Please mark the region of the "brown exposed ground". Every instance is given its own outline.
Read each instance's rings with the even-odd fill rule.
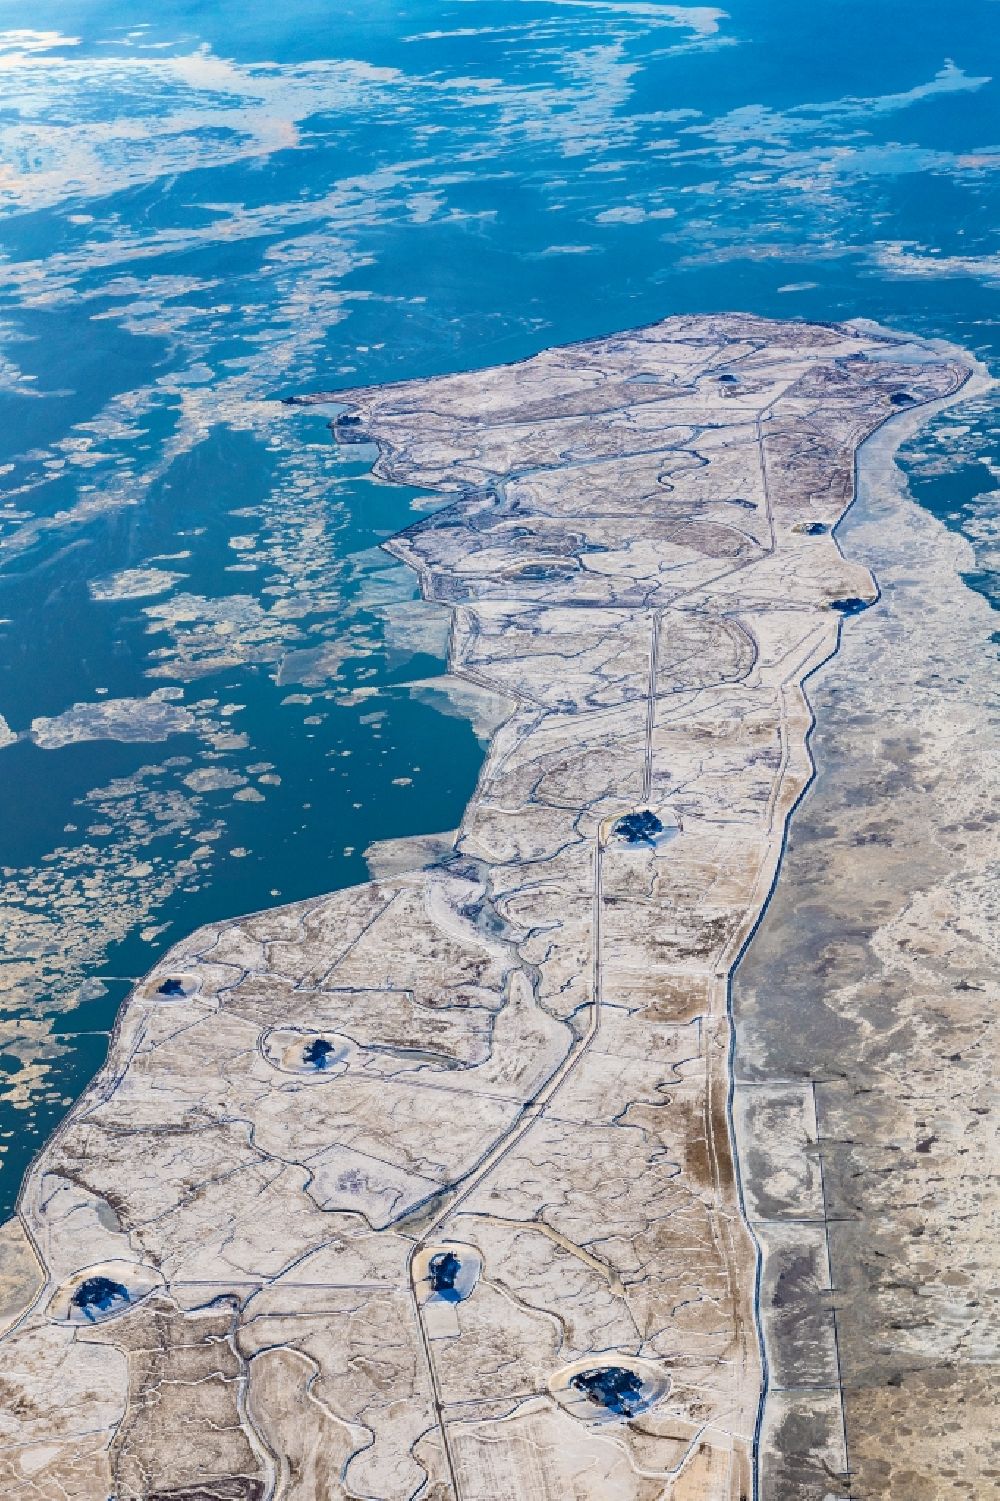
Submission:
[[[796,1382],[816,1379],[816,1365],[801,1356],[823,1344],[836,1318],[851,1473],[844,1490],[861,1501],[944,1501],[1000,1495],[1000,1447],[995,1418],[1000,1392],[1000,1157],[996,1132],[997,901],[1000,854],[996,789],[995,615],[960,577],[974,568],[969,548],[895,488],[882,452],[867,461],[861,503],[842,533],[844,551],[872,563],[882,591],[880,604],[847,631],[841,652],[808,687],[818,720],[813,744],[819,779],[793,820],[781,881],[735,983],[739,1068],[748,1095],[793,1095],[787,1080],[805,1080],[815,1111],[799,1161],[819,1180],[827,1227],[802,1226],[801,1174],[793,1168],[770,1213],[786,1217],[781,1271],[769,1278],[776,1369]],[[814,1501],[838,1492],[818,1457],[823,1431],[832,1443],[841,1432],[839,1401],[816,1394],[781,1400],[765,1470],[767,1501]],[[824,1297],[827,1245],[835,1291]],[[835,1352],[826,1384],[839,1374]]]

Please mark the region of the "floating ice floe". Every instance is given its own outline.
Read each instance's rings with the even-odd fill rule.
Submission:
[[[92,703],[78,703],[57,716],[36,718],[31,721],[30,738],[42,749],[53,750],[84,741],[113,740],[124,742],[160,742],[176,734],[193,732],[197,726],[194,716],[182,706],[155,697],[110,699]]]

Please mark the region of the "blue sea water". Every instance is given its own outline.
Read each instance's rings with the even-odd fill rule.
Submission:
[[[164,947],[196,924],[362,880],[370,840],[454,827],[471,792],[483,752],[469,722],[409,685],[444,672],[442,634],[413,611],[414,583],[377,545],[431,502],[370,481],[363,452],[337,453],[318,412],[282,407],[275,398],[304,389],[394,380],[519,358],[540,348],[681,312],[732,309],[821,320],[860,316],[961,343],[997,367],[1000,276],[1000,14],[994,0],[800,4],[738,0],[722,9],[645,0],[370,0],[354,5],[41,0],[0,7],[0,713],[16,737],[0,751],[0,1141],[4,1214],[30,1156],[98,1065],[121,997]],[[915,495],[976,544],[975,586],[994,591],[996,407],[983,401],[945,416],[905,454]],[[182,712],[168,739],[81,738],[72,707],[151,697]]]

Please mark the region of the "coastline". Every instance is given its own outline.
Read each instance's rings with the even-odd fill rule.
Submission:
[[[514,1362],[536,1386],[549,1342],[531,1309],[541,1296],[554,1301],[548,1319],[584,1318],[590,1338],[569,1341],[578,1349],[615,1349],[643,1392],[669,1371],[670,1404],[659,1399],[658,1467],[673,1489],[702,1484],[714,1498],[744,1493],[752,1482],[758,1379],[746,1313],[757,1281],[739,1225],[740,1147],[729,1116],[733,1093],[730,976],[773,892],[790,814],[813,773],[806,743],[812,716],[801,684],[835,651],[842,623],[830,608],[814,612],[812,589],[873,602],[867,570],[795,541],[803,501],[799,489],[771,496],[758,416],[762,498],[757,541],[747,520],[735,529],[725,505],[747,507],[747,500],[696,502],[685,550],[664,537],[650,564],[627,540],[617,565],[603,565],[582,580],[592,595],[563,617],[546,615],[553,590],[567,587],[564,564],[517,563],[522,604],[510,604],[511,570],[481,569],[475,559],[492,522],[477,531],[483,496],[467,489],[451,517],[440,510],[393,541],[392,550],[417,569],[425,595],[452,603],[452,667],[473,680],[487,679],[519,700],[520,708],[496,734],[452,856],[385,882],[203,931],[178,947],[141,987],[116,1027],[117,1063],[102,1097],[96,1084],[67,1124],[67,1133],[102,1113],[123,1130],[119,1091],[155,1135],[164,1098],[199,1098],[211,1076],[181,1034],[217,1034],[214,1047],[254,1053],[251,1098],[227,1063],[228,1114],[251,1111],[253,1145],[272,1139],[271,1162],[306,1168],[305,1191],[320,1213],[346,1223],[357,1210],[410,1267],[405,1299],[415,1315],[431,1391],[413,1373],[410,1403],[433,1402],[440,1438],[412,1438],[410,1457],[454,1493],[469,1497],[509,1483],[489,1459],[504,1432],[505,1466],[539,1443],[554,1456],[544,1484],[560,1492],[573,1456],[555,1457],[571,1432],[585,1464],[603,1463],[608,1446],[599,1428],[577,1421],[558,1370],[549,1377],[548,1397],[498,1399],[487,1380],[473,1410],[459,1392],[476,1379],[467,1355],[450,1365],[461,1346],[483,1350],[479,1317],[494,1338],[510,1338],[495,1301],[502,1292],[526,1343]],[[353,1016],[343,1064],[375,1116],[362,1123],[369,1136],[380,1129],[376,1096],[393,1101],[382,1156],[404,1150],[409,1164],[377,1182],[370,1149],[322,1170],[334,1147],[295,1155],[270,1102],[277,1083],[269,1067],[302,1074],[284,1063],[285,1031],[344,1024],[345,1009]],[[468,1087],[428,1071],[477,1069],[476,1119],[464,1127],[462,1169],[427,1177],[428,1147],[398,1132],[399,1113],[424,1093],[451,1108]],[[491,1282],[455,1323],[445,1320],[413,1269],[434,1237],[489,1266]],[[205,1265],[199,1281],[237,1290],[230,1228],[216,1248],[160,1239],[153,1261],[183,1313],[192,1266]],[[281,1341],[266,1343],[244,1322],[239,1348],[240,1422],[255,1451],[285,1452],[246,1393],[251,1372],[290,1371]],[[630,1183],[617,1238],[651,1245],[649,1264],[591,1250],[611,1209],[592,1173]],[[531,1295],[521,1242],[556,1276],[553,1246],[590,1282],[578,1309],[560,1303],[556,1282]],[[557,361],[590,358],[636,360],[635,340],[652,360],[656,333],[649,329],[537,357],[546,379]],[[362,1044],[383,966],[399,1018],[374,1018],[381,1029],[414,1029],[425,1038],[418,1066],[380,1033]],[[614,832],[622,818],[643,805],[655,808],[665,844],[629,851]],[[317,1133],[306,1107],[313,1080],[282,1082],[281,1108],[300,1133]],[[456,440],[434,434],[425,458],[404,458],[432,486]],[[364,414],[380,445],[382,477],[399,478],[399,451],[378,426],[394,419],[391,404],[386,418]],[[661,1324],[671,1303],[697,1314],[671,1313],[666,1328],[637,1341],[626,1325],[639,1306]],[[260,1299],[298,1297],[287,1272],[257,1273]],[[520,1189],[525,1174],[547,1180],[553,1224]],[[559,1198],[577,1195],[588,1234],[560,1228]],[[87,1159],[71,1143],[62,1179],[81,1183],[94,1175]],[[538,515],[558,518],[559,498],[536,468]],[[664,498],[654,490],[650,507],[630,519],[631,534],[643,541]],[[158,986],[169,970],[179,977],[176,1007],[157,1003]],[[682,583],[657,603],[664,556]],[[454,1016],[422,995],[428,988],[456,992]],[[410,441],[421,445],[438,414],[425,405]],[[774,570],[776,516],[793,563]],[[472,558],[475,605],[454,590]],[[770,582],[745,595],[740,575],[750,565]],[[816,338],[851,346],[851,332],[817,327]],[[491,503],[517,511],[518,498],[501,482]],[[41,1222],[52,1212],[36,1193],[23,1211]],[[87,1247],[126,1247],[120,1237],[92,1232]],[[94,1214],[91,1187],[71,1210],[76,1219]],[[708,910],[698,887],[709,873],[719,893]],[[809,327],[766,325],[782,337],[805,338]],[[793,609],[773,609],[775,591],[792,589]],[[640,1166],[619,1156],[628,1141],[646,1155]],[[167,1186],[155,1178],[139,1190],[149,1203]],[[475,466],[466,458],[454,478],[475,485]],[[492,1015],[487,1032],[465,1021],[479,1009]],[[270,1496],[278,1482],[274,1462],[258,1493]],[[735,319],[714,323],[735,332],[761,321]],[[220,1118],[197,1127],[208,1142],[224,1123]],[[665,907],[673,909],[674,936],[664,944]],[[508,366],[476,378],[514,381]],[[291,1314],[257,1314],[277,1330]],[[677,328],[711,326],[714,320],[674,320]],[[709,388],[720,414],[740,415]],[[662,1220],[665,1199],[684,1235]],[[391,387],[366,399],[399,402]],[[45,1153],[58,1164],[60,1141],[54,1137]],[[261,1374],[257,1385],[266,1393],[278,1378]],[[496,577],[506,593],[487,604]],[[676,641],[692,634],[675,665]],[[685,756],[691,768],[679,778],[676,761]],[[404,427],[415,428],[403,394]],[[655,357],[674,358],[666,339]],[[364,1071],[381,1081],[372,1096]],[[331,994],[323,975],[341,976]],[[642,447],[627,463],[646,464]],[[362,1119],[348,1116],[356,1140]],[[614,1485],[626,1484],[618,1459]],[[743,622],[734,635],[727,611]],[[733,562],[711,552],[728,546]],[[340,930],[354,934],[344,951]],[[513,557],[525,552],[519,533]],[[656,1278],[653,1301],[644,1284]]]

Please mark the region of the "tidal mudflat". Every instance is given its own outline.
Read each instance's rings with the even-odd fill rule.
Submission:
[[[995,1419],[1000,1367],[996,1244],[1000,1221],[1000,1164],[995,1129],[998,825],[996,802],[995,612],[968,581],[976,572],[971,547],[911,500],[891,462],[891,430],[862,449],[858,503],[837,533],[845,552],[874,568],[880,603],[845,631],[840,651],[807,685],[817,722],[812,742],[818,777],[791,822],[781,879],[734,982],[737,1086],[753,1212],[766,1248],[762,1300],[772,1388],[764,1446],[764,1494],[771,1501],[813,1501],[843,1493],[873,1501],[993,1496],[1000,1485],[1000,1460]],[[834,1488],[831,1472],[850,1469],[846,1488]]]
[[[759,1439],[790,1455],[765,1360],[770,1334],[758,1273],[769,1268],[766,1194],[776,1201],[810,1144],[789,1128],[801,1090],[767,1138],[784,1156],[776,1175],[747,1150],[746,1088],[734,1090],[730,977],[773,889],[789,815],[810,780],[806,679],[869,617],[880,594],[859,548],[846,560],[832,532],[853,497],[857,446],[889,421],[904,425],[969,385],[972,361],[871,327],[686,316],[465,375],[303,396],[303,404],[337,402],[334,437],[377,444],[379,478],[439,494],[446,503],[386,544],[451,616],[450,673],[508,705],[461,826],[451,839],[383,851],[378,880],[198,931],[169,952],[123,1006],[106,1066],[36,1161],[4,1239],[9,1278],[2,1367],[17,1426],[4,1434],[4,1487],[34,1500],[219,1496],[229,1501],[330,1496],[748,1501],[768,1473]],[[825,1429],[793,1458],[826,1473],[833,1495],[851,1493],[846,1458]]]

